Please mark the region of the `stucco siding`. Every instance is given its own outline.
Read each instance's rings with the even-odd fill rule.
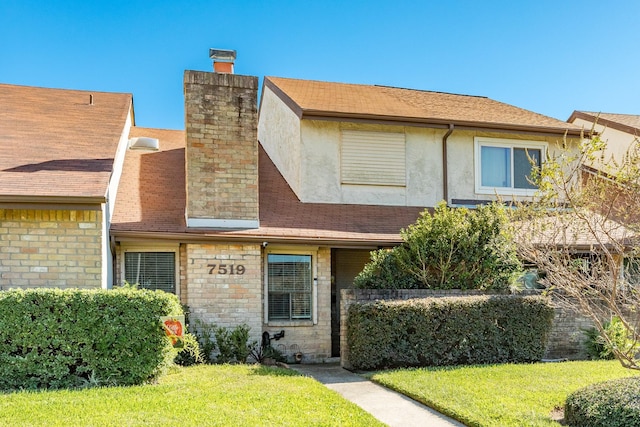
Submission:
[[[258,140],[296,195],[300,196],[301,187],[300,180],[302,165],[300,159],[301,148],[300,139],[300,128],[299,119],[269,88],[265,87],[262,95],[258,123]]]
[[[601,135],[602,140],[608,144],[603,154],[604,161],[607,162],[613,157],[617,163],[622,161],[629,148],[637,137],[628,133],[615,129],[606,127],[597,123],[594,127],[592,122],[583,119],[577,118],[573,123],[579,126],[583,126],[585,130],[585,134],[588,134],[592,128]]]

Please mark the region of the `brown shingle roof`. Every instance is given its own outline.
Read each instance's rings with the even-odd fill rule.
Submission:
[[[185,171],[184,164],[185,141],[184,130],[167,130],[132,127],[129,137],[149,137],[159,139],[160,150],[153,152],[138,150],[127,150],[122,174],[117,192],[116,203],[112,220],[112,229],[118,229],[157,232],[183,232],[185,228]]]
[[[0,199],[7,201],[17,199],[25,201],[41,198],[104,198],[112,170],[117,147],[132,105],[132,95],[125,94],[41,88],[0,84]],[[89,105],[90,95],[93,95],[93,105]]]
[[[183,240],[206,238],[231,238],[285,240],[312,242],[339,242],[368,245],[399,242],[399,230],[414,222],[422,208],[361,205],[311,204],[300,202],[261,146],[259,154],[260,228],[247,230],[225,231],[210,231],[187,230],[184,219],[185,200],[184,161],[184,132],[152,129],[132,128],[131,136],[146,136],[160,138],[160,150],[156,152],[128,151],[120,184],[112,224],[112,233],[118,236],[153,233],[160,238],[177,238]]]
[[[467,127],[508,130],[517,130],[561,134],[567,131],[573,135],[579,135],[580,128],[572,124],[487,98],[483,97],[389,87],[325,82],[274,77],[265,77],[265,85],[275,92],[299,117],[330,117],[346,119],[362,119],[396,121],[424,125],[444,125],[453,124],[462,128]]]

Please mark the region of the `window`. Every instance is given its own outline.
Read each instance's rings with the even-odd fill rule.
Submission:
[[[636,286],[640,285],[640,258],[634,257],[625,257],[623,263],[623,272],[625,280],[631,285]]]
[[[311,254],[291,254],[267,253],[268,320],[312,320],[313,279],[312,258]]]
[[[545,144],[540,142],[507,140],[488,138],[475,138],[476,166],[476,193],[490,194],[496,192],[500,194],[531,195],[535,192],[536,188],[530,181],[533,166],[540,167],[542,159],[545,154]]]
[[[343,130],[341,134],[342,139],[341,146],[341,184],[368,185],[393,186],[402,187],[406,185],[406,165],[405,134],[401,133]]]
[[[176,256],[175,252],[148,252],[126,251],[124,255],[124,280],[131,284],[136,284],[141,288],[153,290],[161,290],[172,293],[176,293]]]

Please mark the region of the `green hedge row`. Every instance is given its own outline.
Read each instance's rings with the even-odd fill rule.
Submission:
[[[553,308],[546,298],[539,296],[476,296],[470,297],[428,298],[403,301],[382,301],[350,305],[348,312],[348,324],[347,337],[349,349],[349,359],[354,368],[367,370],[397,367],[500,363],[537,361],[543,357],[554,314]]]
[[[635,377],[607,381],[595,384],[577,391],[568,396],[565,405],[565,423],[572,427],[640,427],[640,379]]]
[[[176,296],[162,292],[128,289],[87,291],[83,290],[36,289],[32,290],[13,290],[0,292],[0,390],[80,387],[90,385],[127,385],[140,384],[156,377],[176,356],[160,322],[160,316],[177,315],[183,312]]]

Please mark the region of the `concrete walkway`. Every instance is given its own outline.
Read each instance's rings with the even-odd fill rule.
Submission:
[[[290,365],[290,367],[304,375],[310,376],[359,406],[384,423],[392,427],[424,426],[429,427],[464,427],[464,425],[443,415],[432,409],[403,395],[378,385],[362,377],[342,368],[337,364],[329,364],[307,365]]]

